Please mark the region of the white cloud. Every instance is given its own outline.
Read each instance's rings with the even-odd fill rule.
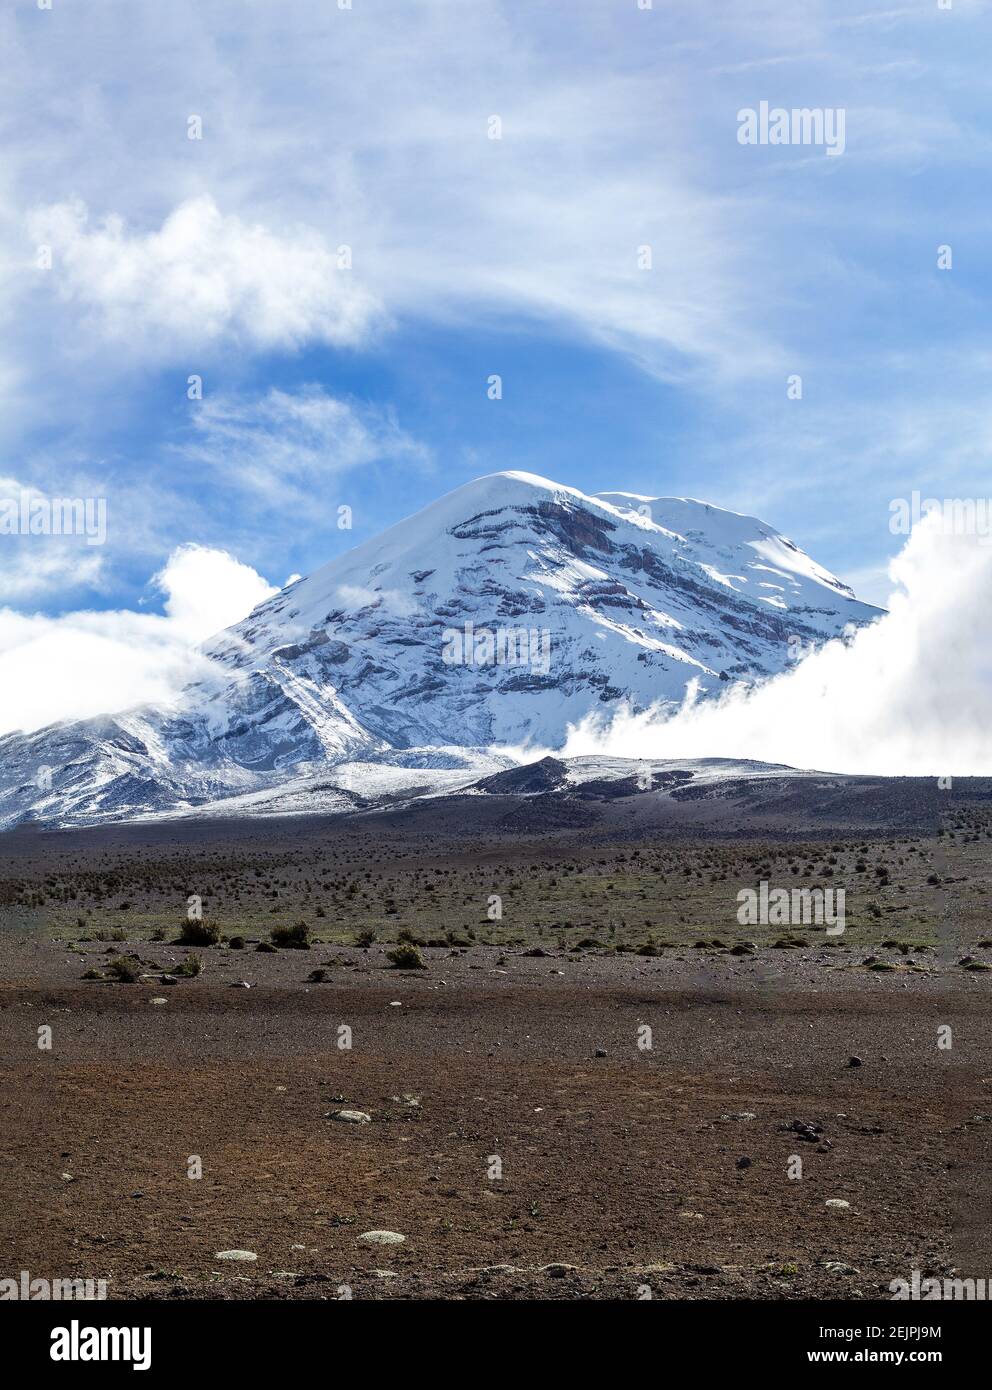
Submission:
[[[411,0],[404,6],[294,6],[173,0],[166,7],[107,0],[33,17],[0,11],[6,81],[0,109],[6,136],[0,179],[0,330],[0,430],[0,450],[19,458],[34,426],[47,453],[141,454],[126,506],[149,517],[171,482],[167,444],[186,377],[214,353],[208,389],[244,390],[256,353],[317,343],[365,345],[378,325],[401,324],[403,361],[378,359],[376,381],[410,381],[421,328],[432,338],[422,393],[440,413],[477,383],[459,374],[450,327],[467,334],[466,367],[507,372],[507,401],[526,401],[526,351],[536,332],[608,346],[667,379],[688,380],[700,394],[658,400],[657,452],[643,451],[664,472],[700,472],[701,455],[712,450],[708,490],[729,504],[780,516],[783,489],[806,489],[784,522],[798,532],[813,514],[834,537],[858,529],[857,546],[826,557],[833,568],[873,561],[887,551],[868,524],[880,471],[863,456],[874,440],[883,454],[913,408],[951,422],[938,432],[938,469],[961,436],[969,402],[984,402],[982,276],[975,276],[984,225],[969,190],[981,183],[986,144],[973,131],[985,79],[976,4],[958,0],[951,15],[908,3],[869,15],[862,0],[813,0],[785,11],[777,0],[697,0],[695,7],[569,6],[509,5],[498,0]],[[850,149],[841,161],[737,146],[735,111],[763,97],[788,105],[841,105],[849,111]],[[204,462],[238,481],[237,450],[244,443],[244,480],[260,498],[283,500],[292,462],[275,428],[226,441],[220,418],[200,439]],[[936,276],[932,248],[912,230],[930,225],[933,179],[953,162],[933,240],[952,236],[960,274]],[[171,505],[190,507],[169,540],[197,533],[239,549],[245,536],[215,523],[248,511],[215,507],[209,528],[192,514],[195,477]],[[634,409],[654,432],[653,407],[617,394],[607,373],[603,411]],[[304,480],[323,478],[337,456],[316,447],[306,458]],[[785,407],[784,375],[795,370],[806,377],[805,402]],[[922,449],[898,490],[924,482],[933,462]],[[53,271],[34,268],[37,240],[57,247]],[[184,369],[157,380],[145,369],[180,354]],[[877,405],[870,433],[849,425],[865,401]],[[548,418],[569,409],[565,384],[547,400]],[[204,140],[186,140],[189,113],[204,115]],[[355,270],[339,273],[335,252],[351,244]],[[904,303],[917,305],[917,332],[905,339]],[[653,270],[636,269],[637,246],[652,246]],[[486,139],[490,115],[503,117],[503,139]],[[965,343],[971,360],[952,367],[953,343]],[[152,408],[140,415],[137,366]],[[332,352],[307,372],[336,370]],[[475,355],[482,339],[491,345],[491,365]],[[766,451],[746,447],[764,429]]]
[[[430,464],[431,452],[400,428],[392,413],[330,396],[315,385],[294,393],[275,389],[260,397],[213,396],[206,398],[194,416],[195,438],[182,449],[183,454],[221,474],[228,484],[262,493],[274,505],[305,501],[309,509],[314,505],[314,487],[323,479],[382,459],[420,468]]]
[[[43,595],[98,587],[103,575],[103,555],[51,537],[37,537],[13,547],[10,541],[0,541],[0,597],[9,602],[37,601]]]
[[[134,349],[140,342],[157,353],[201,347],[228,335],[255,349],[294,348],[313,341],[342,346],[366,341],[379,311],[374,298],[357,284],[352,271],[338,268],[337,254],[315,230],[301,225],[281,234],[231,213],[223,214],[210,195],[185,200],[168,215],[160,229],[143,234],[129,231],[120,215],[108,214],[94,224],[85,205],[79,200],[36,208],[27,221],[34,242],[53,247],[52,282],[59,295],[93,314],[101,333]]]
[[[992,727],[988,715],[992,662],[985,624],[992,601],[992,545],[975,536],[943,534],[935,517],[918,524],[891,568],[892,580],[901,587],[888,599],[889,613],[849,642],[833,641],[789,672],[747,693],[733,689],[718,701],[688,704],[670,718],[659,711],[619,718],[608,728],[591,721],[573,731],[563,751],[568,755],[593,752],[656,759],[716,756],[751,758],[834,772],[883,774],[958,775],[992,774]]]
[[[193,645],[240,619],[276,590],[252,569],[225,552],[189,544],[176,549],[151,584],[165,595],[165,616],[128,610],[72,612],[58,617],[22,614],[0,607],[0,733],[39,728],[58,720],[84,718],[117,712],[148,702],[169,702],[190,679],[208,674],[211,668]]]
[[[914,73],[879,97],[872,68],[893,58],[892,35],[874,33],[874,20],[885,16],[901,42],[894,58],[925,63],[935,26],[957,24],[974,8],[959,0],[954,19],[904,6],[867,17],[859,0],[814,0],[785,14],[777,0],[701,1],[689,10],[571,7],[565,26],[552,7],[422,0],[392,7],[282,6],[174,0],[167,11],[108,0],[98,10],[70,8],[48,27],[7,24],[2,34],[10,61],[6,156],[10,228],[33,205],[32,240],[51,239],[59,253],[51,278],[116,342],[142,326],[146,352],[235,338],[246,348],[365,342],[379,307],[435,318],[530,315],[565,323],[669,376],[703,365],[733,376],[768,372],[791,331],[793,354],[808,340],[804,287],[818,271],[819,245],[834,241],[817,217],[821,199],[765,186],[765,174],[792,161],[747,158],[735,143],[735,113],[753,81],[787,84],[782,100],[804,105],[819,91],[859,113],[861,157],[914,167],[921,156],[980,160],[985,150],[956,125],[941,86],[922,117]],[[947,81],[964,91],[983,75],[966,42],[960,53],[941,58]],[[862,189],[835,190],[830,206],[864,226]],[[338,272],[335,252],[345,242],[355,250],[355,271]],[[655,252],[653,273],[636,269],[637,247],[648,242]],[[204,117],[203,140],[185,139],[190,108]],[[492,114],[503,122],[502,140],[487,139]],[[96,334],[73,345],[99,348]],[[821,158],[808,177],[826,176]]]
[[[240,620],[256,607],[278,591],[253,569],[224,551],[187,543],[175,550],[162,570],[153,577],[152,585],[166,596],[164,606],[167,620],[178,638],[194,643],[200,642]]]
[[[13,478],[0,476],[0,598],[13,602],[36,601],[43,595],[98,587],[104,578],[104,554],[93,548],[91,542],[102,544],[106,537],[106,499],[52,497],[39,488],[27,485]],[[43,514],[34,518],[46,527],[39,533],[22,534],[21,529],[25,516],[29,522],[36,507]],[[78,534],[73,533],[74,524],[82,527]]]
[[[146,355],[231,340],[250,350],[318,342],[360,345],[387,315],[502,320],[509,314],[543,318],[632,353],[653,370],[676,373],[701,360],[737,375],[768,362],[774,343],[755,283],[764,223],[748,228],[745,203],[718,178],[708,187],[693,81],[663,46],[645,48],[641,37],[670,21],[635,11],[605,28],[594,13],[570,17],[571,42],[540,13],[511,12],[495,0],[464,7],[424,0],[384,12],[345,13],[332,4],[289,16],[269,6],[203,8],[177,0],[167,18],[132,17],[111,1],[107,17],[81,23],[70,11],[45,39],[12,33],[11,66],[23,65],[49,111],[71,97],[72,118],[41,134],[42,155],[12,165],[14,205],[29,209],[27,256],[39,242],[55,247],[55,266],[42,281],[88,314],[88,334],[68,333],[63,342],[86,354],[140,336]],[[10,99],[21,144],[38,149],[37,123],[19,123],[27,91]],[[186,100],[204,117],[203,141],[185,139]],[[654,247],[656,273],[638,271],[637,247],[647,241]],[[353,248],[354,270],[336,269],[341,244]],[[504,122],[501,141],[487,138],[493,113]]]
[[[392,589],[375,590],[357,585],[343,585],[338,588],[338,595],[348,606],[360,608],[371,606],[377,606],[383,611],[393,616],[400,617],[410,616],[419,611],[419,606],[416,601],[400,590]]]

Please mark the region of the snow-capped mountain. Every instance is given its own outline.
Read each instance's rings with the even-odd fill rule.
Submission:
[[[0,826],[29,817],[65,825],[229,804],[235,814],[250,814],[253,796],[291,785],[321,785],[333,804],[350,805],[374,783],[370,766],[408,770],[407,782],[425,768],[467,781],[511,764],[499,746],[556,748],[582,716],[680,701],[691,680],[705,697],[734,680],[758,681],[780,671],[797,652],[880,616],[791,542],[761,521],[698,501],[608,492],[593,496],[530,474],[509,471],[475,480],[283,590],[205,645],[212,675],[189,687],[175,707],[145,709],[0,738]]]

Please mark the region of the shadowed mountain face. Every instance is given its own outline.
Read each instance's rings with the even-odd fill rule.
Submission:
[[[558,790],[568,786],[568,763],[552,757],[547,757],[534,763],[506,770],[479,780],[475,785],[481,791],[492,794],[516,795],[542,793]]]
[[[794,655],[880,615],[765,523],[696,501],[609,493],[594,498],[532,475],[506,472],[470,483],[279,593],[205,647],[214,675],[189,687],[174,709],[149,708],[0,739],[0,826],[31,818],[62,825],[211,806],[233,797],[232,814],[251,814],[253,797],[344,765],[481,775],[508,765],[487,751],[500,745],[560,747],[571,723],[681,700],[691,681],[704,699],[732,680],[756,681],[780,672]],[[378,774],[356,771],[342,789],[342,810],[356,795],[379,794]]]

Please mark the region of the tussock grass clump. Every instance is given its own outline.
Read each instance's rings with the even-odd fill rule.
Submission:
[[[277,926],[271,929],[270,936],[273,945],[279,948],[288,949],[310,949],[310,929],[306,922],[300,920],[292,926]]]
[[[177,944],[191,946],[208,947],[217,945],[220,937],[219,928],[199,920],[188,920],[183,924]]]
[[[427,967],[418,947],[410,943],[402,943],[386,954],[395,969],[423,969]]]
[[[140,962],[134,957],[117,956],[107,962],[106,973],[112,980],[122,983],[134,983],[138,981],[140,972]]]

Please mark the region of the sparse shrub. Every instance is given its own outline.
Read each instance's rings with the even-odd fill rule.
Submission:
[[[84,980],[101,980],[105,979],[104,973],[94,968],[90,968],[80,977]]]
[[[426,968],[426,964],[418,948],[411,943],[402,943],[386,954],[395,969],[421,969]]]
[[[312,970],[308,977],[308,982],[315,983],[321,983],[326,982],[329,978],[328,970],[321,968]]]
[[[270,935],[273,945],[286,949],[310,949],[310,930],[307,924],[301,920],[292,926],[276,926],[271,930]]]
[[[195,920],[188,920],[183,924],[177,944],[184,945],[206,947],[218,945],[219,939],[219,928],[215,925]]]
[[[269,942],[263,942],[258,943],[255,949],[257,953],[276,953],[276,947]]]
[[[366,928],[356,934],[355,939],[355,945],[367,949],[376,943],[377,939],[377,935],[375,930],[371,928]]]
[[[203,962],[201,957],[197,953],[193,952],[188,955],[179,966],[177,966],[173,972],[176,976],[189,977],[196,977],[202,972],[203,966]]]
[[[134,983],[138,981],[140,972],[139,968],[140,963],[136,958],[130,957],[117,956],[107,962],[107,973],[113,980],[123,983]]]

